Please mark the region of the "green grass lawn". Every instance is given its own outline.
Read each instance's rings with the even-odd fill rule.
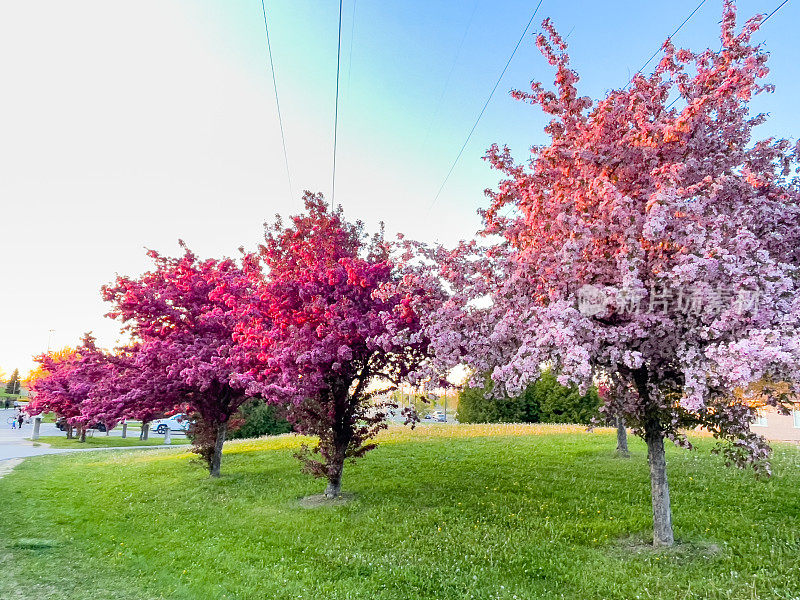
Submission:
[[[292,453],[299,441],[292,437],[227,443],[222,478],[213,481],[181,449],[47,456],[27,460],[0,481],[0,598],[92,600],[207,599],[411,600],[416,599],[705,599],[800,599],[800,449],[783,445],[778,449],[771,480],[757,480],[749,473],[725,468],[719,458],[708,455],[712,442],[702,438],[695,453],[671,448],[668,455],[676,533],[682,544],[673,550],[657,552],[643,545],[651,526],[648,472],[643,442],[631,440],[632,460],[615,459],[612,433],[563,433],[564,428],[432,427],[385,435],[383,444],[356,465],[346,466],[344,488],[356,497],[343,507],[300,508],[298,498],[322,491],[324,484],[301,473]]]
[[[75,438],[69,439],[65,436],[41,436],[38,441],[49,445],[55,448],[76,448],[142,446],[148,445],[157,446],[163,446],[163,435],[156,435],[144,441],[138,438],[138,433],[132,437],[121,438],[120,436],[107,436],[103,433],[97,433],[93,436],[87,436],[86,442],[80,442]],[[188,444],[189,440],[184,436],[172,436],[172,445],[184,444]]]

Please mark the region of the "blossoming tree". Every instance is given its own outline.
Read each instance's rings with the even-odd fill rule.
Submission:
[[[233,336],[238,304],[249,302],[249,281],[239,266],[231,259],[199,259],[186,248],[184,255],[177,258],[165,257],[154,251],[149,252],[155,267],[138,278],[118,277],[115,284],[103,288],[104,298],[115,305],[109,315],[120,320],[136,342],[131,362],[124,367],[128,383],[118,390],[118,400],[140,417],[182,409],[190,410],[197,418],[194,440],[195,450],[207,461],[212,478],[220,475],[221,457],[229,420],[247,398],[235,355]]]
[[[612,91],[596,102],[579,95],[564,42],[548,20],[536,42],[556,73],[554,92],[534,81],[530,92],[516,91],[514,97],[538,105],[553,118],[545,129],[551,142],[532,148],[529,161],[516,163],[508,148],[491,147],[486,159],[505,176],[485,213],[486,233],[503,237],[488,255],[453,277],[458,292],[438,317],[437,354],[448,361],[466,360],[478,373],[490,371],[497,384],[516,391],[539,375],[542,364],[554,364],[562,379],[585,385],[600,379],[610,390],[604,408],[610,418],[621,417],[647,442],[651,479],[655,545],[671,545],[674,541],[664,447],[665,438],[687,445],[681,430],[702,425],[724,442],[721,446],[730,461],[768,471],[768,446],[749,429],[754,407],[733,392],[795,378],[800,363],[798,273],[800,253],[800,194],[792,175],[799,153],[784,140],[753,140],[753,129],[766,117],[748,114],[748,103],[755,94],[770,89],[758,82],[767,74],[767,55],[750,41],[762,17],[755,17],[736,30],[734,3],[726,1],[721,28],[721,50],[695,53],[664,43],[664,57],[652,75],[637,74],[628,88]],[[774,386],[768,402],[781,407],[787,397]],[[475,249],[464,245],[461,258]],[[492,302],[475,302],[486,294]]]
[[[148,347],[140,342],[117,350],[108,356],[105,376],[93,387],[88,401],[83,404],[82,412],[86,420],[115,423],[125,420],[139,420],[142,424],[140,439],[144,440],[148,439],[149,423],[155,419],[181,411],[186,411],[185,398],[189,391],[179,378],[171,377],[169,373],[170,364],[166,357],[157,352],[152,346]]]
[[[81,442],[85,441],[87,428],[96,422],[89,409],[92,402],[92,394],[108,374],[108,354],[96,346],[96,339],[88,332],[76,348],[42,355],[37,358],[39,365],[36,376],[31,383],[32,398],[26,410],[29,414],[38,414],[44,412],[52,412],[66,420],[68,437],[71,437],[73,427],[76,429]],[[101,420],[107,428],[113,426],[114,420]]]
[[[340,496],[344,460],[359,458],[376,446],[372,439],[385,424],[386,412],[397,405],[379,399],[409,376],[427,359],[428,342],[420,325],[419,313],[435,305],[437,297],[436,287],[417,286],[413,276],[404,279],[404,264],[401,257],[392,257],[391,247],[380,234],[367,239],[361,223],[346,222],[341,209],[330,209],[320,195],[305,194],[306,213],[293,217],[287,226],[279,218],[266,231],[265,242],[258,253],[249,256],[250,272],[259,299],[251,306],[244,306],[237,340],[252,362],[252,389],[260,391],[269,402],[284,404],[298,432],[318,437],[320,443],[312,450],[305,447],[299,455],[307,472],[327,479],[326,497]]]

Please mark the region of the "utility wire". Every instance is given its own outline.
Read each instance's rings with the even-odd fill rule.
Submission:
[[[357,0],[353,0],[353,8],[351,20],[351,32],[350,39],[348,60],[347,83],[347,94],[349,97],[351,74],[352,60],[352,56],[354,36],[355,19],[356,11]]]
[[[664,48],[663,42],[653,53],[637,72],[634,74],[626,85],[624,89],[630,85],[637,74],[641,73],[660,52]],[[667,39],[672,39],[686,24],[705,3],[708,0],[702,0],[689,15],[684,20],[678,27]]]
[[[476,0],[474,4],[469,18],[459,43],[443,85],[433,113],[427,126],[425,138],[422,145],[425,147],[430,136],[433,125],[439,115],[442,103],[466,39],[471,27],[480,0]]]
[[[266,9],[264,0],[262,0],[262,8],[269,59],[274,91],[281,136],[284,158],[290,197],[290,203],[293,198],[293,191],[289,166],[288,157],[284,129],[280,107],[275,71],[268,29]]]
[[[759,27],[761,26],[783,7],[784,5],[788,3],[789,0],[784,0],[781,4],[772,11],[764,20],[759,23]]]
[[[336,94],[335,105],[334,128],[333,151],[332,185],[331,198],[331,204],[333,205],[335,194],[336,168],[337,141],[338,123],[339,88],[341,49],[342,12],[342,8],[343,0],[340,0],[339,5],[338,41],[337,60],[336,83]]]
[[[543,1],[539,1],[531,17],[498,78],[493,87],[470,131],[460,149],[440,187],[436,195],[428,208],[429,213],[438,200],[448,180],[461,157],[476,128],[508,68],[517,51],[529,29]]]

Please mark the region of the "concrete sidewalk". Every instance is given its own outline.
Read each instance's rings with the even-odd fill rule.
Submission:
[[[33,424],[24,424],[22,428],[12,429],[7,420],[16,415],[16,411],[12,409],[0,409],[0,478],[11,470],[25,458],[42,455],[84,452],[141,449],[160,449],[185,447],[185,445],[163,445],[129,446],[98,448],[71,448],[65,449],[53,448],[44,443],[33,442],[27,439],[32,435]],[[41,423],[40,436],[64,435],[51,423]]]
[[[0,479],[2,479],[5,475],[9,473],[20,463],[25,459],[19,458],[14,458],[0,461]]]
[[[0,409],[0,461],[16,458],[24,458],[44,454],[62,452],[51,448],[45,444],[34,445],[31,441],[24,439],[31,436],[33,428],[32,424],[25,424],[20,428],[12,429],[8,420],[16,416],[17,411],[12,409]],[[56,435],[61,433],[52,423],[41,423],[40,435]]]

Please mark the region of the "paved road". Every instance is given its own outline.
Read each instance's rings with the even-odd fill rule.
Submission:
[[[128,446],[116,448],[96,448],[62,449],[51,448],[48,444],[35,444],[27,439],[32,435],[33,424],[23,424],[22,429],[12,429],[7,420],[17,414],[14,409],[0,409],[0,462],[11,459],[24,458],[46,454],[56,454],[74,452],[133,449],[140,448],[158,448],[162,446]],[[40,436],[65,435],[60,431],[51,423],[42,423],[40,429]],[[110,432],[113,435],[121,435],[121,428]],[[138,436],[138,427],[134,433]],[[106,435],[98,432],[94,435]]]
[[[43,444],[36,446],[24,438],[31,437],[33,424],[23,424],[22,429],[12,429],[7,419],[17,415],[17,411],[10,409],[0,409],[0,461],[15,458],[21,458],[43,454],[60,453],[64,450],[57,450]],[[41,423],[40,435],[57,435],[61,433],[53,423]]]

